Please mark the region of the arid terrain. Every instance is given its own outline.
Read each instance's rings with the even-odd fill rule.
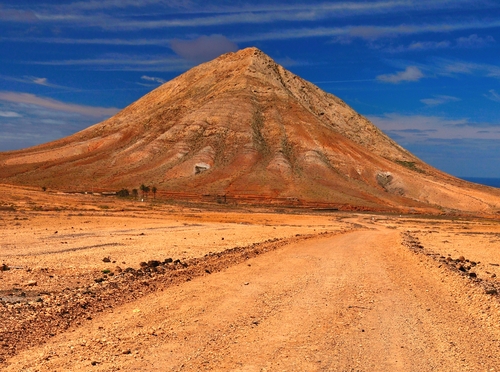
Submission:
[[[496,371],[500,370],[500,220],[463,217],[360,213],[299,208],[269,208],[232,205],[166,203],[149,199],[144,201],[89,195],[74,195],[1,185],[0,347],[1,369],[7,371],[338,371]]]

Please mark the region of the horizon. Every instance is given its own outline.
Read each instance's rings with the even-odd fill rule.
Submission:
[[[198,1],[164,3],[160,0],[125,2],[105,0],[99,2],[63,1],[54,5],[48,1],[25,1],[21,3],[9,0],[0,5],[0,13],[3,48],[0,97],[0,152],[21,149],[65,137],[106,119],[154,89],[200,63],[210,60],[224,53],[255,46],[289,70],[343,100],[356,111],[370,120],[386,134],[423,161],[458,178],[500,178],[498,142],[500,138],[500,65],[498,61],[500,36],[500,21],[490,15],[500,10],[500,4],[494,1],[450,0],[413,2],[398,0],[314,2],[286,2],[274,1],[231,4],[213,1],[210,5]]]

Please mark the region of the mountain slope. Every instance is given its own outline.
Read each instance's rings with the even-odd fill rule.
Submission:
[[[478,187],[453,178],[430,167],[399,146],[365,118],[358,114],[341,100],[286,70],[256,48],[248,48],[235,53],[230,53],[196,67],[154,90],[109,119],[63,139],[27,149],[0,154],[0,182],[36,185],[68,190],[136,188],[142,183],[156,186],[160,190],[201,194],[254,195],[269,198],[294,198],[306,202],[346,204],[372,209],[443,208],[471,211],[496,212],[500,207],[498,190]]]

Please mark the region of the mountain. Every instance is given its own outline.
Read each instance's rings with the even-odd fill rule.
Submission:
[[[256,48],[247,48],[200,65],[157,88],[109,119],[63,139],[22,150],[0,153],[0,183],[45,186],[53,189],[82,191],[94,188],[106,190],[131,189],[143,184],[156,186],[159,192],[188,193],[199,195],[226,195],[232,197],[254,197],[261,200],[299,201],[307,204],[348,206],[359,209],[406,211],[410,209],[425,211],[451,210],[494,213],[500,210],[500,190],[478,186],[456,179],[429,166],[401,147],[341,100],[288,71]]]

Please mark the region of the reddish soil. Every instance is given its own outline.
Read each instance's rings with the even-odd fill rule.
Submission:
[[[10,270],[0,271],[0,366],[4,371],[198,371],[202,370],[231,371],[390,371],[493,371],[499,369],[500,335],[500,222],[494,219],[407,216],[344,212],[284,211],[232,208],[215,204],[204,208],[83,195],[58,195],[25,189],[1,188],[3,208],[1,212],[1,263]]]

